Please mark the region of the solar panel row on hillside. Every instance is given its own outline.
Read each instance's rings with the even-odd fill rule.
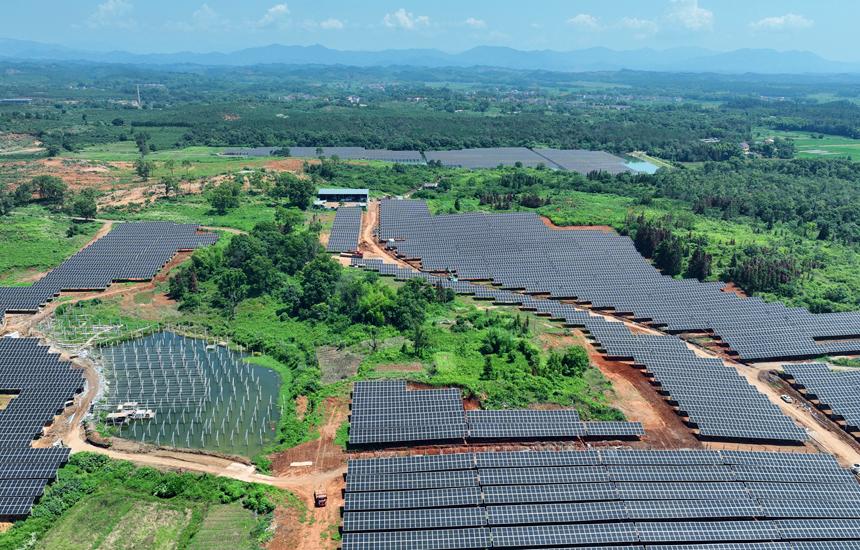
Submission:
[[[65,290],[101,290],[118,280],[141,280],[150,279],[180,250],[189,250],[214,244],[218,238],[218,234],[198,233],[198,224],[177,225],[171,222],[119,223],[107,234],[72,256],[29,287],[0,287],[0,323],[6,312],[37,312],[42,305],[48,302]]]
[[[30,447],[33,440],[41,437],[43,427],[53,421],[63,408],[66,401],[82,390],[84,384],[81,370],[71,370],[72,363],[60,360],[60,354],[49,354],[49,346],[40,346],[38,339],[1,338],[0,343],[0,388],[16,389],[17,393],[0,412],[0,504],[0,515],[18,516],[28,514],[34,501],[43,494],[46,484],[55,478],[59,467],[68,460],[70,449],[61,447],[35,448]]]
[[[455,271],[459,279],[487,279],[501,284],[501,288],[548,292],[552,298],[574,299],[597,307],[614,308],[674,332],[711,330],[729,344],[741,359],[762,359],[784,357],[824,355],[828,349],[815,342],[816,338],[860,335],[860,312],[813,315],[801,308],[786,308],[782,303],[766,303],[760,298],[740,298],[737,294],[723,292],[724,285],[664,277],[637,252],[630,238],[595,230],[554,231],[547,228],[535,213],[466,213],[432,216],[423,201],[382,201],[380,205],[381,239],[396,238],[397,253],[409,258],[420,258],[424,271]]]
[[[340,252],[357,251],[360,234],[362,215],[362,208],[357,206],[351,207],[339,207],[337,210],[327,245],[326,252]]]
[[[454,388],[446,390],[407,390],[404,381],[387,382],[356,382],[354,386],[349,436],[350,444],[357,445],[464,439],[470,441],[490,439],[572,439],[582,437],[608,438],[613,437],[636,437],[645,434],[640,422],[581,422],[575,409],[549,411],[514,410],[465,412],[459,390]]]
[[[748,477],[766,477],[777,464],[796,471],[813,466],[824,476],[840,476],[843,471],[831,455],[722,451],[604,451],[472,453],[446,456],[353,460],[348,462],[343,541],[343,550],[369,550],[379,548],[571,548],[593,550],[593,544],[603,548],[643,548],[685,550],[830,550],[860,548],[860,507],[824,499],[797,500],[796,495],[811,495],[822,487],[838,488],[850,502],[860,497],[860,487],[849,473],[842,484],[829,485],[803,479],[765,484],[772,488],[767,499],[755,494],[763,484],[733,481],[704,481],[714,476],[695,473],[722,469],[729,474],[717,478]],[[447,479],[446,474],[454,472],[459,483],[473,483],[467,472],[476,472],[479,485],[446,489],[394,489],[382,492],[354,492],[369,483],[388,485],[390,475],[382,472],[444,467],[448,464],[455,470],[434,472],[437,479]],[[697,480],[683,483],[664,483],[603,481],[592,472],[603,467],[610,478],[615,472],[661,472],[659,479],[684,477]],[[487,485],[501,481],[519,481],[556,475],[578,479],[551,484]],[[553,466],[524,471],[522,457],[530,457],[526,463]],[[397,474],[401,480],[430,479],[426,472],[417,478]],[[491,471],[481,470],[479,462],[501,466]],[[579,469],[584,473],[575,477],[563,472]],[[349,484],[352,476],[360,475],[359,483]]]

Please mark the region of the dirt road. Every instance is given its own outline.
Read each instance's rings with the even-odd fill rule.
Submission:
[[[359,250],[363,252],[365,258],[382,258],[388,263],[396,264],[405,268],[413,268],[409,264],[397,258],[392,254],[386,251],[379,243],[378,238],[373,235],[378,223],[379,200],[372,200],[368,203],[367,210],[362,217],[362,226],[360,234]]]

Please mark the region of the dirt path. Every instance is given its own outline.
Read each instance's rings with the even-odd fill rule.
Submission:
[[[373,235],[378,223],[379,200],[372,200],[368,203],[367,210],[362,217],[362,228],[360,233],[359,250],[363,252],[365,258],[382,258],[388,263],[393,263],[405,268],[413,268],[409,264],[395,257],[380,246],[378,238]]]
[[[750,384],[754,386],[780,408],[782,413],[794,419],[796,423],[808,429],[811,437],[825,452],[829,452],[835,455],[842,466],[848,467],[853,463],[860,463],[860,446],[856,443],[850,443],[850,436],[841,432],[832,431],[829,427],[813,418],[807,411],[797,408],[795,404],[788,404],[779,397],[783,393],[758,377],[760,373],[773,369],[768,365],[748,365],[736,364],[723,360],[728,364],[735,367],[741,375],[745,377]],[[796,392],[791,392],[796,400],[801,395]],[[812,404],[808,403],[810,407],[815,408]]]

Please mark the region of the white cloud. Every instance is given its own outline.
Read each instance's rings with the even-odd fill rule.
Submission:
[[[466,19],[464,23],[468,26],[473,27],[471,28],[481,29],[486,27],[486,24],[484,20],[477,19],[469,17],[471,18]]]
[[[429,26],[430,22],[429,17],[425,16],[414,16],[412,12],[408,13],[402,8],[393,14],[386,14],[382,21],[382,24],[388,27],[398,27],[411,30],[424,26]]]
[[[618,26],[622,28],[638,31],[633,37],[637,39],[643,39],[655,34],[659,31],[659,25],[656,21],[634,18],[622,18],[619,22]]]
[[[533,23],[530,25],[534,28],[541,28],[541,25],[537,23]]]
[[[263,17],[259,21],[257,25],[261,27],[265,27],[277,24],[282,23],[287,16],[291,13],[286,4],[278,4],[269,9]]]
[[[598,30],[602,28],[597,18],[587,14],[579,14],[576,16],[567,20],[567,24],[575,27],[581,30]]]
[[[669,25],[677,27],[679,26],[689,30],[712,30],[714,21],[714,15],[712,11],[698,6],[698,0],[671,0],[673,6],[665,19]]]
[[[85,25],[91,28],[106,27],[132,28],[137,26],[136,20],[130,19],[125,19],[125,16],[132,11],[133,7],[131,3],[120,0],[110,0],[99,5],[97,10],[84,21]]]
[[[749,27],[754,30],[778,31],[781,30],[794,30],[808,28],[815,25],[815,21],[806,18],[800,15],[790,13],[785,15],[777,17],[768,17],[756,22],[750,23]]]
[[[329,19],[320,23],[320,27],[324,29],[332,29],[341,30],[345,27],[344,22],[334,18],[329,18]]]

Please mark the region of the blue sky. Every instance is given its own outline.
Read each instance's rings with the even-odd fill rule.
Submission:
[[[648,47],[660,50],[682,46],[696,46],[722,51],[749,48],[797,49],[811,51],[831,60],[860,61],[860,34],[856,30],[860,7],[858,0],[828,0],[821,2],[790,0],[637,0],[572,1],[440,0],[422,2],[357,0],[205,0],[43,0],[39,2],[0,2],[0,37],[53,43],[102,50],[117,49],[140,53],[188,51],[230,51],[269,44],[304,45],[320,44],[333,49],[366,50],[432,48],[454,53],[482,45],[506,46],[522,50],[547,49],[563,51],[599,46],[620,50]]]

